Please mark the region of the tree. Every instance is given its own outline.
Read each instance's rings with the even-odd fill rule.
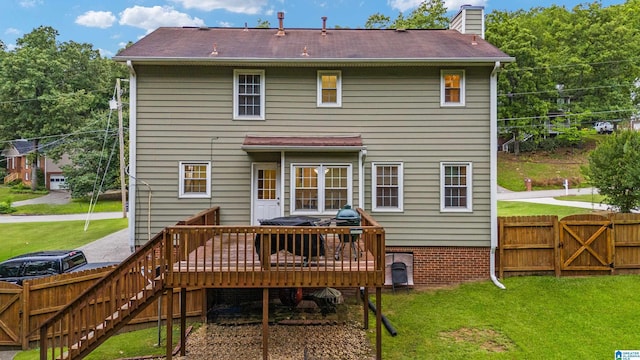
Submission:
[[[260,18],[258,18],[256,28],[270,28],[270,23],[268,20],[264,20]]]
[[[606,202],[616,207],[622,212],[629,212],[640,205],[640,132],[627,130],[609,136],[592,151],[588,158],[588,165],[581,169],[591,185],[599,189],[600,194],[604,196]]]
[[[406,17],[400,11],[393,23],[389,16],[378,13],[371,15],[365,23],[365,28],[372,29],[390,28],[395,29],[399,28],[406,29],[443,29],[448,27],[449,21],[446,15],[447,11],[445,5],[444,0],[425,0]]]
[[[118,75],[118,66],[112,65],[113,61],[101,58],[98,51],[93,49],[91,45],[72,42],[59,43],[56,39],[59,33],[53,28],[41,26],[17,40],[15,49],[4,53],[0,68],[0,116],[3,120],[0,124],[0,140],[9,140],[18,138],[33,139],[36,151],[32,156],[33,161],[38,158],[40,139],[72,133],[81,128],[94,110],[106,108],[114,80],[114,75]],[[32,176],[32,189],[37,183],[37,173],[34,165]]]

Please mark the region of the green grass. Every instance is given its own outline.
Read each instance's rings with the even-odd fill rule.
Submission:
[[[12,202],[26,200],[43,196],[43,194],[18,193],[11,193],[9,187],[5,186],[0,186],[0,202],[4,202],[8,200]]]
[[[107,340],[89,355],[84,359],[91,360],[116,359],[137,357],[141,357],[147,355],[164,355],[166,351],[166,328],[162,325],[161,332],[161,345],[157,347],[158,339],[158,328],[154,327],[142,330],[119,334]],[[39,359],[39,349],[20,352],[16,355],[15,360],[35,360]],[[179,341],[179,325],[172,329],[173,337],[173,346],[177,345]]]
[[[601,195],[597,194],[584,194],[582,195],[572,195],[555,197],[555,199],[559,200],[568,201],[575,201],[595,203],[598,204],[603,202],[605,198]]]
[[[547,215],[555,215],[561,218],[571,215],[578,214],[587,214],[592,212],[591,209],[584,208],[561,206],[523,202],[511,201],[498,201],[498,216],[524,216]]]
[[[638,316],[638,304],[637,295],[640,290],[640,277],[636,275],[569,278],[558,278],[546,276],[516,277],[503,280],[507,290],[500,290],[490,282],[468,283],[455,288],[415,292],[407,294],[402,291],[383,295],[383,312],[398,331],[398,336],[392,337],[383,329],[383,358],[388,360],[401,359],[584,359],[613,359],[615,349],[638,349],[640,342],[640,334],[637,330]],[[372,343],[376,334],[369,332]]]
[[[74,200],[67,204],[39,204],[27,205],[16,207],[17,211],[12,215],[55,215],[66,214],[87,213],[89,208],[89,201]],[[115,212],[122,211],[122,202],[113,200],[101,200],[96,203],[95,206],[94,212]]]
[[[533,190],[563,189],[563,179],[569,179],[571,188],[588,186],[580,171],[580,166],[586,162],[585,157],[586,152],[579,152],[575,154],[563,152],[559,154],[533,154],[529,153],[518,155],[500,153],[498,157],[498,185],[507,189],[514,191],[526,191],[524,179],[527,178],[532,179]]]
[[[43,250],[64,249],[73,249],[89,243],[105,236],[119,230],[126,228],[128,224],[128,219],[110,219],[106,220],[95,220],[91,222],[86,232],[84,230],[85,221],[72,221],[37,223],[18,223],[0,224],[0,234],[2,234],[2,246],[0,246],[0,261],[14,256],[33,251]]]

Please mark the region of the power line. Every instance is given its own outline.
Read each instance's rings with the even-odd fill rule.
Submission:
[[[635,83],[630,83],[628,84],[623,84],[604,86],[587,87],[579,88],[570,88],[566,89],[564,88],[561,90],[556,89],[543,91],[519,92],[515,93],[514,92],[497,94],[500,96],[506,96],[508,97],[520,95],[530,95],[534,94],[555,93],[559,93],[558,97],[564,97],[559,94],[561,92],[568,92],[588,90],[593,90],[609,88],[614,88],[628,86],[635,86]]]
[[[531,71],[536,70],[543,70],[569,68],[574,68],[587,66],[604,65],[616,64],[625,63],[630,63],[638,61],[638,58],[631,58],[624,60],[617,60],[598,62],[594,62],[576,63],[561,65],[554,65],[535,67],[531,67],[511,69],[503,68],[499,71],[502,73],[515,72]]]
[[[606,114],[610,113],[631,112],[636,112],[638,109],[622,109],[618,110],[612,110],[592,112],[575,113],[565,114],[554,114],[552,117],[556,118],[561,117],[575,117],[593,115]],[[544,119],[551,117],[549,116],[531,116],[529,117],[523,117],[505,118],[497,119],[497,121],[527,120]]]

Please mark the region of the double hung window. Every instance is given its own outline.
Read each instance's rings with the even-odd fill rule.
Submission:
[[[472,167],[471,163],[465,162],[453,162],[451,163],[441,163],[441,211],[446,212],[468,212],[472,211]]]
[[[210,197],[211,191],[211,166],[210,162],[180,162],[180,173],[179,196],[181,198],[206,198]]]
[[[341,71],[318,71],[317,90],[317,107],[341,107]]]
[[[263,70],[234,70],[234,119],[257,120],[265,120],[265,76]]]
[[[441,106],[465,106],[465,74],[464,70],[441,70]]]
[[[372,198],[372,207],[373,211],[403,211],[403,163],[372,163],[372,187],[373,191]]]

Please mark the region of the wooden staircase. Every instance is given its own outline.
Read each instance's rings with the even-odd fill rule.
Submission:
[[[20,179],[20,173],[18,172],[14,172],[4,177],[4,184],[7,184],[16,180]]]
[[[119,330],[163,293],[166,264],[165,260],[164,231],[157,235],[108,274],[40,326],[40,359],[82,359]]]

